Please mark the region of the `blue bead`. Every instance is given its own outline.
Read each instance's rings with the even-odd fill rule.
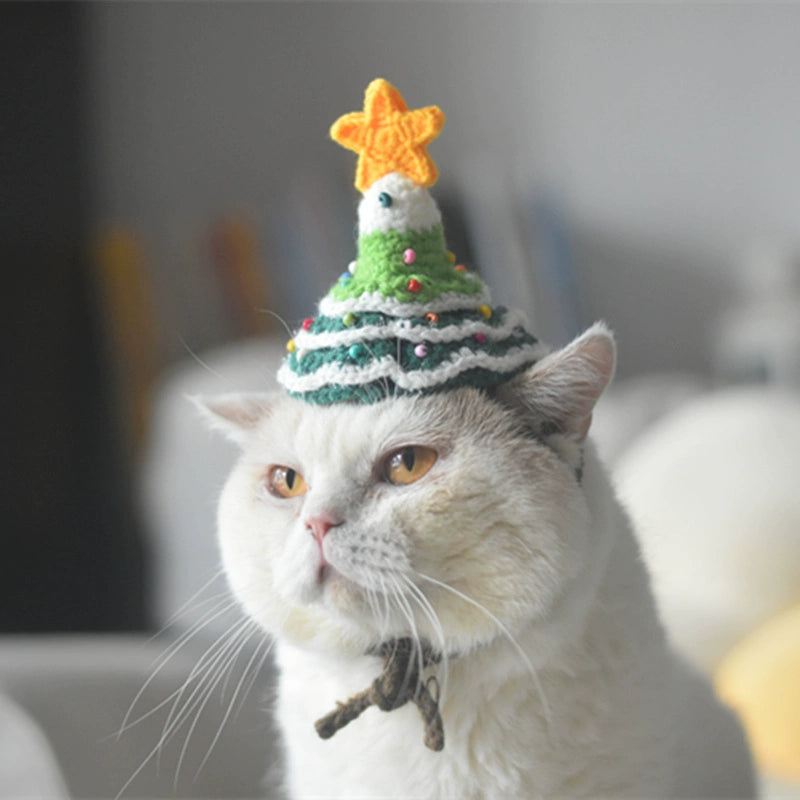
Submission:
[[[383,208],[387,208],[391,206],[393,202],[392,196],[385,192],[381,192],[378,197],[379,202]]]
[[[350,357],[355,360],[359,358],[364,354],[365,350],[364,346],[360,344],[355,344],[350,347],[348,352]]]

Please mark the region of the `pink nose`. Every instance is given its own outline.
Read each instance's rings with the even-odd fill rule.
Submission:
[[[326,514],[321,515],[309,518],[305,524],[321,548],[323,540],[331,528],[341,524],[341,521]]]

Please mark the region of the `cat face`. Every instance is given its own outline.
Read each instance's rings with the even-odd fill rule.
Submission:
[[[558,364],[549,356],[494,397],[472,388],[426,397],[402,397],[368,405],[315,406],[281,395],[222,399],[213,406],[242,447],[242,455],[224,490],[219,507],[219,536],[224,563],[232,588],[249,614],[270,633],[315,647],[361,652],[389,638],[409,635],[425,639],[445,653],[464,652],[538,620],[546,620],[566,588],[592,555],[590,517],[579,475],[578,451],[587,426],[586,418],[613,365],[613,349],[600,369],[587,369],[586,349]],[[554,377],[572,394],[571,401],[554,402]],[[569,374],[569,360],[582,367],[581,378]]]

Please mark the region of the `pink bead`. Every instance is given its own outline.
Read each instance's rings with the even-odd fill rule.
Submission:
[[[481,344],[485,343],[487,339],[486,335],[482,333],[476,333],[474,337],[477,342]]]
[[[403,258],[405,264],[408,265],[413,264],[416,260],[416,252],[411,248],[409,248],[404,251]]]
[[[428,351],[426,345],[422,344],[418,344],[414,350],[414,354],[419,358],[424,358],[427,354]]]

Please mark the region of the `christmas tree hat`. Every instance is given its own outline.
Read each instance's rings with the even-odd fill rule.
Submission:
[[[306,319],[287,345],[288,354],[277,375],[289,394],[320,405],[344,402],[371,403],[399,395],[435,393],[464,386],[489,387],[506,381],[541,357],[544,348],[525,330],[522,314],[491,304],[488,289],[477,274],[466,270],[447,249],[440,213],[428,190],[439,174],[425,147],[439,134],[445,115],[436,107],[409,110],[397,89],[379,78],[367,87],[363,111],[343,115],[331,128],[332,139],[359,154],[355,186],[364,194],[358,209],[359,231],[357,257],[319,304],[318,315]]]

